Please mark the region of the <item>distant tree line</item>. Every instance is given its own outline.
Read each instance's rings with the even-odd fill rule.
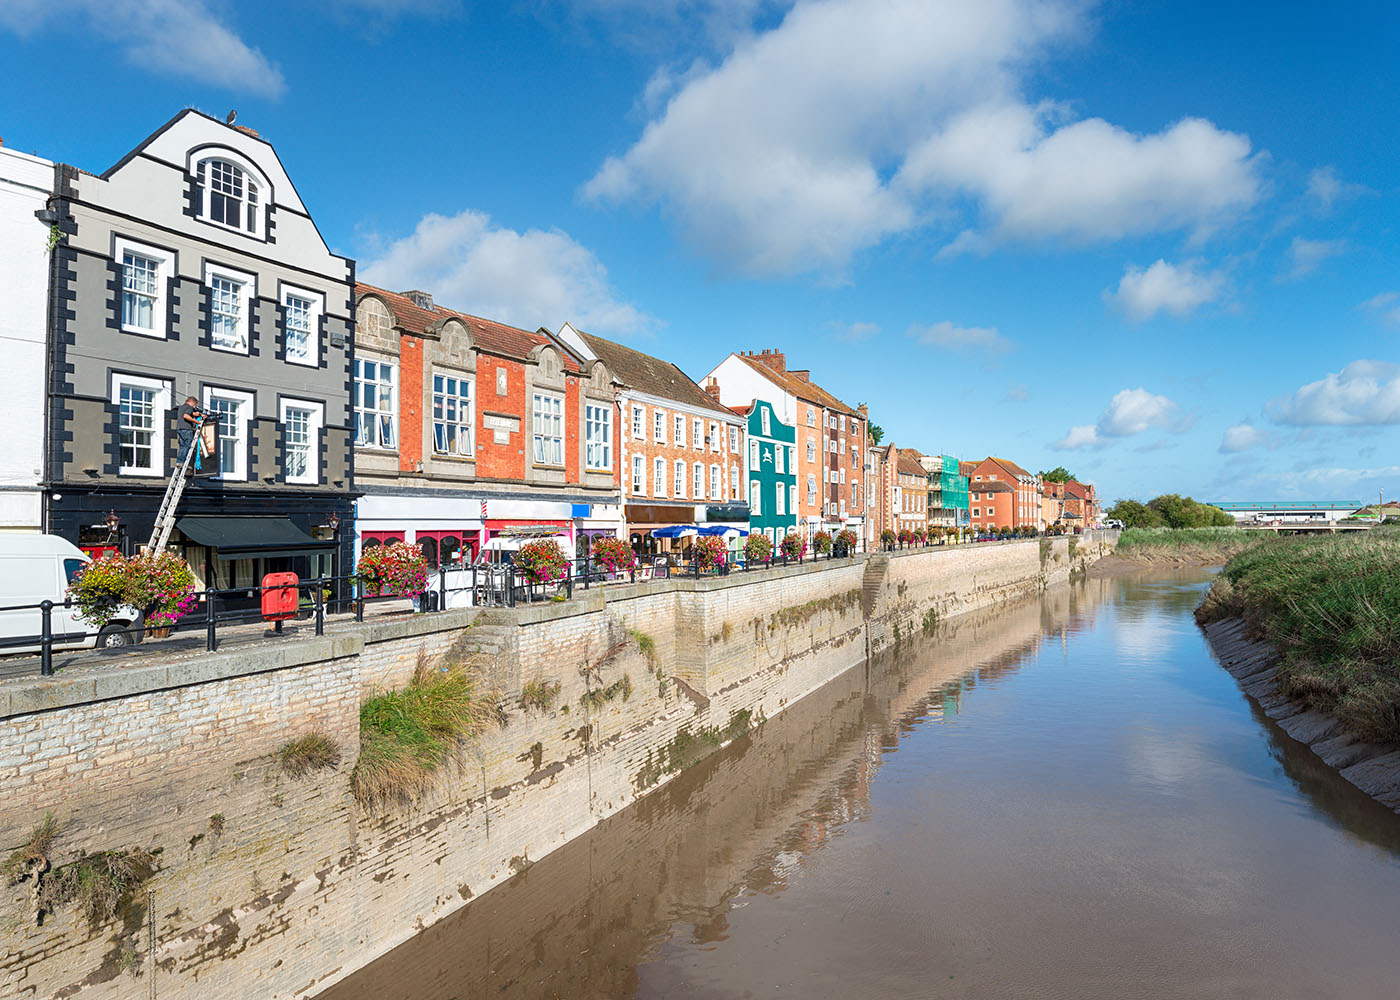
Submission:
[[[1234,526],[1235,521],[1233,517],[1218,507],[1201,503],[1188,496],[1184,497],[1177,494],[1163,494],[1146,503],[1131,499],[1119,499],[1105,511],[1105,517],[1122,521],[1125,527],[1151,528],[1156,527],[1183,528]]]

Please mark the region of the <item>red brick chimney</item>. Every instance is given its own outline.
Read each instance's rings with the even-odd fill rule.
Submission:
[[[233,127],[238,130],[252,137],[257,138],[259,137],[259,133],[255,130],[244,125],[235,124]]]
[[[786,372],[785,355],[775,349],[764,349],[756,355],[750,352],[750,357],[777,372]]]
[[[705,384],[704,389],[716,402],[720,402],[720,387],[717,381],[714,377],[710,377]]]

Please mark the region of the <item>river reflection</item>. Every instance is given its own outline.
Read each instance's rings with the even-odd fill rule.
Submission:
[[[733,745],[322,995],[328,1000],[647,997],[1055,997],[1394,997],[1400,962],[1393,938],[1400,907],[1400,818],[1362,796],[1259,713],[1211,658],[1190,616],[1209,575],[1183,573],[1086,581],[1014,607],[967,616],[845,675]]]

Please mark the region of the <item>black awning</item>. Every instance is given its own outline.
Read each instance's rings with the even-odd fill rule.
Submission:
[[[190,540],[217,550],[217,558],[224,560],[265,556],[285,556],[318,554],[337,548],[338,541],[314,539],[285,517],[207,517],[191,516],[178,519],[175,526]]]

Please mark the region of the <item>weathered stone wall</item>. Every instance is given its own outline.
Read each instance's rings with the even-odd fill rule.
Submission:
[[[143,894],[94,928],[70,906],[35,925],[25,882],[0,895],[0,996],[146,997],[154,973],[159,997],[311,996],[590,828],[713,750],[843,673],[900,629],[911,635],[932,607],[942,618],[1040,589],[1070,573],[1068,545],[1059,539],[1043,551],[1036,541],[877,556],[718,578],[596,588],[567,603],[421,617],[356,626],[336,636],[137,667],[73,668],[52,679],[0,683],[0,851],[7,855],[49,811],[63,824],[51,860],[64,865],[82,852],[139,847],[161,851],[150,911]],[[467,658],[475,660],[505,709],[506,726],[489,731],[467,763],[412,806],[366,809],[350,793],[362,694],[406,682],[417,665]],[[296,780],[284,774],[275,757],[282,744],[313,729],[329,734],[342,748],[339,765]],[[520,688],[530,681],[560,685],[548,707],[521,707]]]

